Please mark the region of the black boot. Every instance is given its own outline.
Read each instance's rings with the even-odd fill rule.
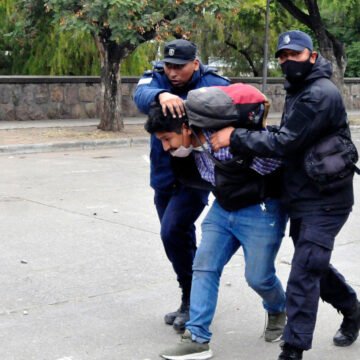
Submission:
[[[183,332],[185,329],[185,325],[186,323],[189,319],[189,309],[190,305],[189,302],[182,302],[182,303],[178,311],[178,313],[173,323],[173,328],[178,332]]]
[[[174,321],[178,315],[181,308],[181,305],[180,308],[174,312],[167,313],[164,317],[164,319],[165,323],[169,325],[173,325]]]
[[[282,350],[278,358],[278,360],[301,360],[302,358],[302,356],[303,350],[293,346],[287,343],[283,343],[281,346]]]
[[[182,287],[182,301],[180,306],[179,309],[174,312],[169,313],[165,315],[164,319],[165,323],[169,325],[173,325],[174,329],[179,332],[183,332],[185,329],[185,324],[189,319],[190,296],[190,287],[186,286]]]
[[[167,313],[164,318],[165,323],[169,325],[173,325],[176,319],[176,318],[183,317],[187,314],[189,313],[189,303],[187,302],[182,302],[179,308],[179,309],[174,312]]]
[[[358,301],[356,305],[352,312],[347,313],[343,313],[344,317],[339,330],[336,333],[333,339],[334,345],[342,347],[350,346],[357,339],[359,334],[360,322],[360,304]]]

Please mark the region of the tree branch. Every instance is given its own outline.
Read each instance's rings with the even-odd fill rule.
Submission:
[[[248,52],[247,51],[243,49],[239,49],[235,44],[230,42],[231,41],[227,39],[223,42],[225,42],[225,44],[232,48],[244,56],[250,67],[252,71],[254,76],[258,76],[259,74]]]
[[[310,28],[312,29],[312,25],[310,16],[305,13],[296,6],[292,1],[286,0],[277,0],[291,15],[302,23],[306,25]]]

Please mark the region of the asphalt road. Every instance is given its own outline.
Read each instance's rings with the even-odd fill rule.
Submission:
[[[155,360],[160,351],[177,342],[179,337],[171,328],[163,323],[163,314],[178,307],[180,293],[172,270],[164,254],[159,237],[159,226],[152,199],[152,192],[148,185],[149,170],[147,145],[142,145],[131,148],[120,148],[19,155],[1,154],[0,205],[0,232],[1,236],[0,269],[1,296],[0,301],[0,359],[8,360]],[[258,296],[248,288],[244,279],[243,254],[239,251],[225,269],[222,279],[218,308],[212,329],[214,334],[211,345],[217,360],[276,360],[279,352],[278,344],[268,344],[261,338],[265,316]],[[341,317],[328,305],[320,303],[318,320],[313,349],[304,355],[304,360],[360,360],[360,341],[348,349],[334,348],[331,340],[341,321]],[[357,202],[349,220],[338,237],[333,257],[333,264],[345,274],[350,284],[360,293],[360,207]],[[291,240],[285,237],[277,261],[278,274],[285,285],[288,276],[292,252]],[[360,199],[360,176],[355,179],[356,198]],[[353,136],[357,142],[360,137],[356,129]]]

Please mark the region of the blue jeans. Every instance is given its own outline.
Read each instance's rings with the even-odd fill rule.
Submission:
[[[199,342],[205,342],[210,341],[212,335],[209,328],[215,313],[217,301],[220,278],[224,267],[238,249],[242,245],[245,261],[245,277],[249,286],[262,297],[264,309],[270,313],[277,313],[285,310],[285,294],[281,283],[277,277],[274,264],[284,233],[287,217],[281,206],[277,200],[270,199],[263,204],[258,204],[235,211],[226,211],[215,201],[212,206],[202,224],[202,240],[195,256],[193,267],[193,276],[190,303],[190,319],[185,326],[193,335],[193,339]]]

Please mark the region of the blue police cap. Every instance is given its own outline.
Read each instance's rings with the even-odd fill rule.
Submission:
[[[275,55],[277,58],[282,50],[287,49],[301,52],[307,47],[311,52],[313,49],[313,45],[311,37],[307,34],[301,31],[297,30],[288,31],[283,33],[279,36],[277,48]]]
[[[185,64],[191,61],[195,60],[196,56],[197,49],[195,44],[189,41],[182,39],[176,39],[165,44],[164,51],[164,58],[162,61],[166,63],[178,64],[180,65]]]

